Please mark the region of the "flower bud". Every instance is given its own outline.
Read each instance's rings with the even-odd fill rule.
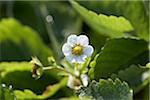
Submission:
[[[72,89],[79,90],[81,88],[81,84],[80,80],[76,78],[71,75],[69,75],[67,86]]]
[[[55,65],[57,65],[55,60],[54,57],[48,57],[48,61],[50,64],[51,65],[57,66]]]
[[[88,76],[85,74],[81,74],[81,78],[83,86],[86,87],[88,86]]]
[[[33,64],[32,73],[32,77],[36,79],[39,79],[41,76],[43,72],[43,68],[41,67],[43,67],[41,63],[38,59],[34,57],[34,59],[33,57],[31,63]]]

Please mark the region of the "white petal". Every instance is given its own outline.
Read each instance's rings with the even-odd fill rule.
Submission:
[[[85,35],[80,35],[79,37],[78,35],[77,43],[82,45],[83,46],[88,46],[89,42],[89,40],[87,36]]]
[[[62,50],[65,56],[69,56],[71,53],[71,46],[69,44],[65,43],[62,48]]]
[[[87,87],[88,83],[88,76],[85,74],[81,74],[81,79],[84,87]]]
[[[89,58],[90,57],[94,51],[93,47],[91,45],[87,45],[89,46],[85,47],[84,52],[83,50],[85,56],[86,54]]]
[[[75,57],[75,61],[78,63],[83,63],[85,61],[79,56],[77,57]]]
[[[73,56],[72,54],[68,56],[66,56],[67,61],[72,62],[70,63],[74,63],[76,61]]]
[[[75,35],[70,35],[67,40],[67,43],[73,47],[77,42],[77,36]]]
[[[67,86],[73,89],[74,88],[73,81],[74,80],[72,75],[69,75],[68,82],[67,81]]]
[[[75,62],[80,63],[84,63],[85,62],[85,58],[88,56],[84,55],[79,55],[81,56],[76,56],[74,57],[75,61]]]

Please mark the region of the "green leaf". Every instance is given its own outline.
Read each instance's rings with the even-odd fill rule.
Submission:
[[[53,85],[49,85],[46,89],[42,95],[43,96],[45,97],[43,98],[47,98],[53,96],[57,91],[66,86],[68,78],[63,78],[60,82]]]
[[[142,89],[142,88],[148,84],[148,80],[150,77],[149,73],[150,73],[148,70],[148,68],[143,68],[135,65],[131,65],[131,66],[125,69],[126,70],[121,70],[116,74],[114,74],[110,77],[115,78],[119,78],[124,81],[128,82],[129,86],[134,90],[134,93],[136,93]]]
[[[57,83],[60,78],[61,77],[56,76],[57,71],[52,71],[44,72],[41,78],[37,80],[35,80],[32,76],[31,70],[32,70],[33,65],[31,63],[27,62],[10,62],[12,63],[2,62],[4,63],[0,63],[0,70],[2,70],[2,72],[0,74],[1,76],[0,77],[1,81],[7,85],[13,85],[13,88],[16,89],[22,89],[20,90],[26,89],[30,89],[37,94],[41,94],[45,89],[46,86],[48,85]]]
[[[7,6],[11,6],[13,10],[13,17],[17,19],[23,23],[23,24],[31,26],[31,27],[39,32],[39,34],[47,44],[52,41],[49,41],[49,34],[47,34],[47,32],[45,28],[45,21],[44,23],[45,17],[44,20],[42,19],[41,14],[39,7],[39,6],[41,3],[41,1],[34,2],[34,1],[29,2],[27,1],[17,1],[13,2],[2,3],[1,2],[2,6],[0,6],[1,12],[0,18],[7,16],[8,18],[7,7]],[[62,41],[67,34],[65,33],[79,33],[81,29],[81,23],[82,25],[80,18],[78,17],[77,16],[75,12],[70,6],[69,4],[65,2],[55,1],[50,1],[52,2],[46,1],[42,1],[43,4],[44,2],[48,9],[48,14],[52,15],[53,19],[52,25],[53,25],[52,29],[53,28],[56,34],[53,35],[55,35],[58,37],[59,37],[60,42]],[[4,6],[7,9],[3,9]],[[67,17],[67,21],[66,19]]]
[[[63,79],[58,83],[53,85],[48,86],[43,94],[39,95],[37,95],[30,90],[26,89],[24,91],[16,90],[14,92],[16,96],[17,99],[20,100],[36,100],[34,99],[39,100],[39,99],[42,100],[52,96],[53,95],[60,89],[64,87],[65,85],[66,87],[67,78],[65,78]]]
[[[50,49],[45,45],[44,44],[41,39],[36,32],[32,29],[26,26],[21,25],[17,20],[10,18],[8,19],[2,19],[0,22],[0,36],[1,54],[1,61],[19,61],[30,60],[31,58],[31,56],[36,56],[45,64],[47,64],[47,57],[52,55],[52,53]]]
[[[58,100],[81,100],[79,98],[75,96],[73,96],[69,97],[68,98],[66,97],[61,98]],[[86,98],[86,100],[87,100],[87,99]]]
[[[125,0],[120,1],[116,0],[105,0],[101,1],[97,0],[98,1],[83,1],[85,2],[81,1],[80,0],[80,4],[81,4],[87,8],[94,11],[98,13],[100,12],[105,14],[108,15],[114,15],[119,16],[121,15],[128,19],[131,23],[134,28],[134,32],[137,33],[134,35],[136,35],[143,39],[148,41],[149,39],[149,13],[148,9],[145,8],[148,8],[148,4],[150,3],[142,0],[131,0],[133,1]],[[145,2],[145,6],[144,4]]]
[[[102,49],[98,58],[97,59],[97,63],[94,70],[94,75],[96,79],[110,77],[112,73],[117,73],[119,70],[124,69],[130,65],[136,63],[141,64],[145,63],[144,64],[148,61],[148,50],[147,45],[149,44],[143,40],[127,38],[121,38],[119,39],[111,39],[107,41],[105,45]]]
[[[38,96],[30,90],[26,89],[24,91],[16,90],[14,92],[16,96],[17,99],[22,100],[31,100],[36,99],[37,100],[41,98]]]
[[[0,100],[15,100],[15,98],[16,98],[12,89],[12,86],[7,87],[5,84],[0,84]]]
[[[75,1],[71,1],[71,0],[70,1],[75,10],[81,15],[83,19],[92,29],[96,31],[100,34],[102,34],[106,36],[108,36],[112,38],[116,38],[125,36],[124,32],[128,32],[133,30],[133,28],[129,21],[123,17],[109,16],[108,16],[101,14],[97,15],[95,12],[89,11],[85,8],[81,6],[77,3]]]
[[[133,93],[131,89],[129,87],[127,83],[123,82],[122,83],[119,79],[115,79],[114,81],[111,79],[106,80],[102,79],[100,79],[99,82],[93,81],[92,82],[89,86],[84,88],[80,90],[79,91],[79,96],[80,98],[87,97],[91,98],[91,100],[95,99],[96,100],[132,100],[133,98]]]

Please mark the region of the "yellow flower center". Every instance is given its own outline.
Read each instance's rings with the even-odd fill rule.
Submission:
[[[79,45],[76,45],[76,46],[72,48],[72,54],[77,55],[81,55],[83,52],[83,47]]]

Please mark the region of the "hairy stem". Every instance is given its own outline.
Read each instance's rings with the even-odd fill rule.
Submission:
[[[48,12],[47,7],[44,3],[43,5],[43,1],[40,5],[40,10],[43,18],[45,22],[45,24],[48,34],[50,40],[52,44],[52,47],[57,57],[60,58],[60,47],[59,49],[60,46],[54,34],[54,32],[52,28],[52,26],[50,22],[47,22],[45,18],[49,15]]]

